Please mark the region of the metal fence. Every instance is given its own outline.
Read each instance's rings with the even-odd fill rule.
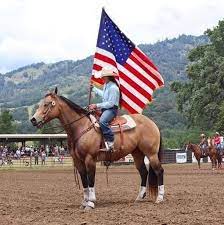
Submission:
[[[5,167],[14,168],[26,168],[33,167],[31,168],[50,167],[56,167],[61,166],[59,167],[70,166],[70,168],[73,164],[72,158],[69,156],[63,157],[59,156],[61,157],[46,157],[45,161],[40,158],[39,157],[37,162],[34,157],[23,157],[19,159],[5,160],[1,162],[1,168],[7,168]]]
[[[38,163],[37,160],[36,162],[34,157],[27,157],[29,156],[18,159],[6,160],[0,160],[0,168],[29,168],[56,167],[54,168],[63,167],[71,167],[73,166],[73,162],[71,156],[63,156],[55,157],[53,156],[47,157],[43,162],[40,156],[38,159]],[[183,150],[173,150],[167,149],[163,151],[162,163],[166,164],[171,163],[191,163],[195,161],[193,155],[192,157],[192,152],[188,151],[186,152]],[[132,157],[130,153],[129,155],[123,158],[116,162],[113,163],[117,165],[124,164],[132,164],[135,162],[134,161]],[[203,158],[202,162],[208,162],[208,158]]]

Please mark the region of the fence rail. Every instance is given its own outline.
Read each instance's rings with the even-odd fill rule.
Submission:
[[[10,161],[2,161],[1,166],[3,168],[8,167],[15,168],[19,168],[38,167],[45,167],[66,166],[72,166],[73,164],[72,158],[69,156],[65,156],[67,157],[47,157],[45,161],[42,161],[40,157],[38,160],[38,163],[36,160],[36,163],[34,157],[25,157],[18,159],[14,159]]]
[[[35,164],[35,160],[34,157],[26,157],[19,159],[6,160],[1,162],[1,159],[0,162],[0,168],[29,168],[54,167],[72,167],[73,165],[73,161],[71,157],[72,156],[59,157],[55,157],[51,156],[46,158],[47,159],[43,162],[40,157],[37,164],[37,160]],[[190,151],[186,152],[183,150],[177,150],[177,151],[166,149],[168,150],[164,150],[163,156],[162,159],[162,163],[190,163],[195,162],[195,160],[191,152]],[[116,162],[113,163],[118,165],[122,164],[133,164],[134,162],[133,158],[132,157],[130,153],[129,155],[124,158],[123,158]],[[208,158],[203,158],[202,162],[208,162]]]

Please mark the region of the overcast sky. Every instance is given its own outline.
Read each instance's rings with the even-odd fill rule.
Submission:
[[[146,43],[152,43],[167,38],[177,37],[181,34],[186,34],[201,35],[207,28],[211,28],[217,25],[218,21],[224,18],[224,0],[121,0],[37,0],[0,0],[0,74],[25,65],[42,61],[47,63],[61,60],[70,59],[75,60],[84,58],[94,53],[99,25],[101,12],[103,5],[109,15],[120,28],[135,44]]]

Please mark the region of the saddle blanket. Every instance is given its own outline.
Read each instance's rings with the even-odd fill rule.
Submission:
[[[123,131],[129,130],[135,128],[136,126],[136,124],[132,117],[128,115],[123,115],[120,117],[123,117],[127,122],[123,124],[122,123],[122,127]],[[96,116],[90,115],[90,120],[91,118],[92,123],[94,123],[95,127],[99,127],[98,128],[100,127],[99,123],[95,117]],[[110,126],[112,130],[115,134],[115,132],[120,132],[120,128],[119,125],[114,125]]]

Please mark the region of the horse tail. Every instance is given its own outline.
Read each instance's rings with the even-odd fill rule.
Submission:
[[[162,162],[163,158],[163,152],[164,154],[163,150],[162,139],[161,131],[160,134],[160,142],[158,154],[159,161]]]

